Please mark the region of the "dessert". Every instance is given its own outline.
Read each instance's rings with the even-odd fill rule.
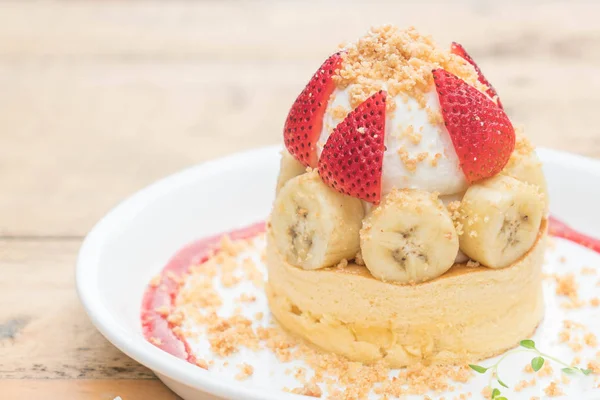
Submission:
[[[364,363],[382,361],[394,368],[420,363],[452,364],[486,358],[501,353],[532,334],[543,317],[542,265],[547,227],[548,200],[545,179],[534,149],[523,133],[513,127],[493,87],[461,44],[441,47],[412,28],[406,30],[386,26],[374,28],[356,42],[328,57],[293,104],[284,127],[284,144],[276,196],[267,229],[267,263],[269,278],[266,290],[272,314],[284,328],[323,349]]]

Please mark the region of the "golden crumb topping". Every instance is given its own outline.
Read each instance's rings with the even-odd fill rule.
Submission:
[[[333,119],[339,122],[344,120],[349,113],[351,111],[340,105],[338,105],[333,108],[332,108],[331,112]]]
[[[351,106],[355,108],[372,94],[383,89],[387,91],[390,97],[400,95],[413,97],[422,108],[426,105],[425,93],[429,92],[433,83],[432,69],[442,68],[459,77],[484,93],[488,88],[479,82],[475,68],[462,58],[451,53],[449,48],[442,49],[435,44],[430,36],[422,35],[413,27],[403,30],[390,25],[373,28],[356,42],[345,47],[343,66],[334,78],[339,89],[349,88]],[[391,98],[387,101],[387,111],[395,110],[395,104]]]
[[[583,267],[581,270],[581,274],[584,275],[596,275],[597,272],[595,268],[589,267]]]
[[[560,296],[565,296],[574,301],[578,299],[578,286],[573,273],[562,276],[556,276],[556,294]]]
[[[526,388],[530,387],[534,387],[536,384],[537,383],[536,378],[532,378],[531,380],[523,380],[518,383],[515,387],[514,390],[517,392],[519,392]]]
[[[598,342],[597,337],[591,332],[589,332],[585,334],[583,338],[585,344],[590,347],[594,347],[594,348],[598,346]]]
[[[209,366],[209,364],[203,359],[197,359],[196,361],[196,365],[201,368],[207,370],[208,370]]]
[[[558,387],[558,383],[554,381],[552,382],[551,382],[549,386],[544,389],[544,392],[547,396],[552,397],[557,397],[562,396],[565,394],[564,393],[560,387]]]
[[[422,139],[422,135],[420,132],[416,132],[413,125],[409,125],[405,128],[404,129],[401,125],[399,129],[400,131],[399,138],[404,138],[404,137],[408,138],[411,143],[415,145],[421,144],[420,143]],[[422,127],[419,129],[422,130]]]
[[[404,166],[407,170],[411,172],[415,172],[418,164],[427,159],[430,153],[424,152],[419,153],[414,157],[410,157],[409,152],[402,146],[397,152]]]
[[[541,369],[537,373],[539,377],[543,377],[552,376],[554,371],[552,367],[549,363],[546,362]]]
[[[515,128],[516,141],[515,145],[515,149],[514,151],[522,155],[527,155],[536,149],[534,147],[527,137],[526,137],[522,128]]]
[[[306,383],[304,386],[290,390],[291,393],[302,395],[310,397],[320,398],[322,396],[322,392],[319,386],[313,383]]]
[[[238,365],[239,370],[240,370],[238,374],[235,375],[236,380],[243,380],[247,379],[251,376],[252,376],[254,372],[254,368],[250,365],[246,363],[242,363]]]
[[[600,374],[600,362],[598,361],[590,361],[587,366],[588,369],[593,370],[591,371],[595,374]]]

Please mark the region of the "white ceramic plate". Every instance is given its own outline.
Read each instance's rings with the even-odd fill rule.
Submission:
[[[140,321],[140,308],[143,292],[151,277],[160,271],[170,257],[184,245],[196,239],[248,225],[265,218],[270,210],[279,163],[279,147],[270,147],[234,155],[194,167],[164,179],[137,193],[116,207],[95,226],[83,243],[77,263],[77,286],[80,298],[93,323],[108,340],[129,356],[153,370],[164,383],[186,400],[222,398],[240,400],[290,400],[304,397],[282,392],[281,387],[290,385],[288,378],[264,373],[242,382],[233,379],[234,372],[222,368],[206,371],[168,354],[149,343],[143,338]],[[600,199],[600,162],[582,157],[556,151],[540,149],[539,153],[544,163],[550,191],[552,213],[582,231],[600,237],[600,214],[597,210]],[[589,298],[600,293],[594,282],[600,278],[600,256],[588,250],[558,239],[556,249],[548,254],[547,271],[570,268],[577,273],[584,265],[598,269],[593,281],[583,283],[580,292],[582,298]],[[551,287],[547,286],[547,312],[545,320],[535,337],[536,341],[548,351],[570,360],[572,355],[557,343],[557,334],[566,311],[559,307]],[[565,387],[570,399],[600,399],[600,390],[592,391],[593,377],[586,377]],[[583,320],[600,338],[600,308],[571,311],[568,318]],[[283,369],[276,359],[245,353],[246,361],[264,371]],[[528,360],[514,356],[504,364],[505,378],[514,384],[521,379],[517,373]],[[477,398],[488,377],[479,377],[463,387],[470,392]],[[529,399],[533,395],[544,397],[540,390],[541,384],[536,388],[508,397]],[[588,349],[581,353],[583,359],[591,359],[598,349]],[[558,261],[565,254],[571,264],[566,267]],[[264,311],[268,312],[265,302],[258,301]]]

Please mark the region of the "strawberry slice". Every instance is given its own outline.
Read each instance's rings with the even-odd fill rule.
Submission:
[[[289,152],[301,163],[305,166],[316,167],[317,163],[316,143],[321,133],[323,122],[323,118],[329,98],[335,88],[332,78],[336,70],[340,68],[342,61],[341,51],[328,58],[313,76],[308,84],[298,97],[289,112],[284,128],[284,143]]]
[[[333,189],[341,193],[374,203],[379,203],[381,194],[381,181],[383,157],[385,149],[384,143],[386,108],[386,92],[380,91],[370,97],[349,114],[332,132],[325,145],[319,161],[319,173],[324,182]]]
[[[505,112],[487,96],[454,75],[442,69],[436,69],[432,71],[444,120],[465,176],[470,183],[496,175],[504,168],[515,146],[515,134],[513,126]]]
[[[503,109],[502,104],[495,89],[494,88],[485,77],[478,66],[470,55],[466,51],[463,46],[456,42],[452,42],[451,49],[452,53],[459,56],[464,59],[474,67],[478,75],[478,80],[480,82],[488,87],[487,93],[490,97],[496,101],[499,107]]]

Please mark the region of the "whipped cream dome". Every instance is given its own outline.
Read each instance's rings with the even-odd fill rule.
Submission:
[[[460,56],[451,53],[450,46],[437,46],[430,37],[419,34],[414,28],[403,30],[390,26],[375,27],[356,42],[345,46],[342,52],[342,63],[334,78],[336,88],[330,97],[323,119],[323,128],[316,147],[319,158],[328,138],[337,125],[354,109],[379,89],[387,92],[386,106],[385,150],[382,168],[382,195],[386,195],[395,187],[400,189],[407,188],[437,192],[442,196],[464,192],[469,186],[444,123],[432,73],[432,69],[443,68],[484,93],[487,88],[479,82],[475,68]]]

